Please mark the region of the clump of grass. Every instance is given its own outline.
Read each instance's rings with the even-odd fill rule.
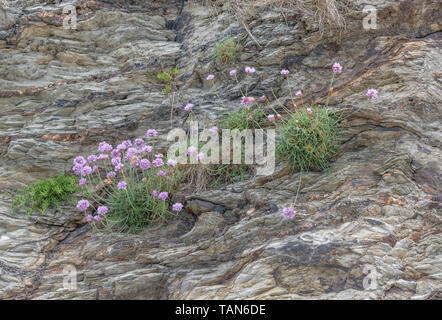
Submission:
[[[286,161],[291,167],[302,171],[315,170],[323,170],[328,168],[330,159],[336,152],[339,143],[338,139],[339,135],[339,118],[337,114],[327,108],[304,108],[290,114],[288,120],[278,128],[280,140],[276,148],[277,156],[281,159]]]
[[[126,190],[115,190],[111,192],[106,200],[109,210],[107,217],[108,226],[119,232],[126,232],[135,234],[142,230],[145,226],[165,219],[171,212],[169,209],[169,201],[162,200],[151,194],[155,189],[158,195],[161,191],[170,194],[176,189],[179,179],[179,175],[172,175],[170,170],[168,180],[158,176],[156,170],[146,172],[141,181],[138,183],[136,178],[132,179],[128,179],[128,185]]]
[[[265,111],[260,108],[251,108],[243,106],[229,114],[222,124],[224,129],[237,129],[241,130],[248,129],[260,128],[266,121],[266,115]]]
[[[33,212],[37,211],[43,214],[45,214],[50,207],[56,207],[59,211],[61,208],[61,202],[69,199],[73,193],[77,192],[79,189],[75,176],[67,176],[63,174],[59,174],[59,175],[45,180],[41,180],[34,184],[25,187],[21,190],[15,193],[11,205],[11,209],[14,210],[25,207],[27,208],[26,212],[29,216]]]
[[[223,184],[230,184],[236,182],[243,181],[247,175],[251,173],[252,169],[249,165],[245,164],[218,164],[207,167],[207,172],[212,178],[213,176],[212,183],[215,186]]]
[[[227,64],[235,60],[237,57],[241,49],[241,45],[237,41],[232,38],[228,38],[224,40],[221,40],[217,43],[215,51],[215,58],[218,64]]]

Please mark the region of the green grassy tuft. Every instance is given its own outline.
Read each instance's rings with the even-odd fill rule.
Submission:
[[[328,109],[320,108],[312,108],[312,115],[308,114],[305,108],[289,115],[289,119],[278,129],[280,140],[276,147],[277,157],[288,162],[289,166],[303,171],[314,170],[323,170],[328,168],[330,159],[336,152],[338,146],[339,126],[339,118],[335,113]]]
[[[228,115],[228,116],[222,124],[223,129],[237,129],[241,130],[248,129],[260,128],[266,121],[266,114],[263,110],[258,108],[253,109],[242,106],[241,107]]]

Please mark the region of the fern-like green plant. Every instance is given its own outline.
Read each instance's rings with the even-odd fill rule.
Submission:
[[[60,174],[52,178],[41,180],[34,184],[25,187],[21,190],[15,192],[11,205],[11,210],[13,211],[20,208],[25,207],[27,208],[26,212],[29,216],[33,212],[37,211],[43,214],[46,213],[49,207],[53,206],[60,210],[61,208],[61,202],[69,199],[71,195],[79,190],[76,177],[74,176],[67,176],[63,174]]]

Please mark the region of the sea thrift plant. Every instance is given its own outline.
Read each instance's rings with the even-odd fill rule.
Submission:
[[[293,219],[295,217],[296,213],[296,212],[293,207],[285,207],[282,212],[282,215],[287,219]]]
[[[378,94],[378,91],[375,89],[368,89],[367,94],[367,95],[370,99],[374,99],[377,98]]]
[[[133,143],[129,140],[123,141],[114,148],[106,142],[101,142],[98,147],[101,156],[91,155],[87,157],[79,156],[74,159],[73,170],[78,177],[78,185],[81,186],[82,198],[77,204],[77,209],[85,213],[86,220],[96,228],[100,227],[113,232],[126,232],[135,233],[139,231],[146,225],[165,218],[168,214],[181,211],[178,205],[172,206],[169,202],[171,198],[171,193],[176,189],[181,175],[174,159],[165,159],[164,155],[155,151],[154,141],[157,131],[149,128],[146,133],[146,140],[138,137]],[[147,145],[148,142],[154,146]]]

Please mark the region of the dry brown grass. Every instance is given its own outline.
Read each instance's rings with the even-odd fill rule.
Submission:
[[[345,0],[206,0],[217,7],[227,5],[229,10],[239,19],[243,21],[249,18],[254,17],[265,9],[274,9],[280,12],[287,21],[289,15],[302,13],[305,17],[310,17],[318,24],[319,30],[323,31],[327,29],[341,29],[345,28],[345,22],[344,13],[348,10],[348,5]]]

